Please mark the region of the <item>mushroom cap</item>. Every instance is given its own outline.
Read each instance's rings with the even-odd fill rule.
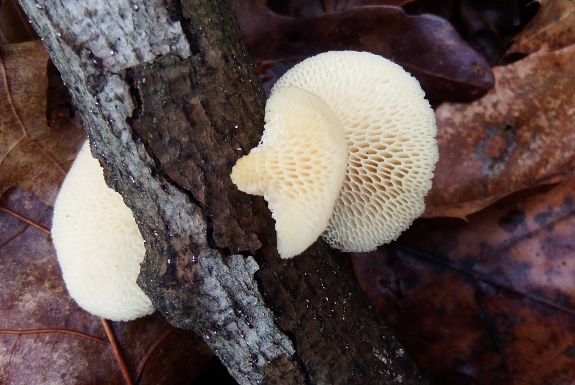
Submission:
[[[128,321],[152,313],[154,309],[150,300],[138,286],[136,282],[145,253],[144,242],[130,210],[125,204],[121,196],[105,184],[102,168],[97,160],[91,157],[88,141],[81,149],[62,186],[55,204],[51,234],[65,283],[70,295],[82,308],[95,315],[115,321]]]
[[[334,114],[320,98],[297,87],[283,87],[267,100],[265,116],[265,129],[258,147],[252,149],[248,155],[239,159],[233,168],[231,178],[240,190],[250,194],[263,195],[276,222],[278,252],[282,258],[290,258],[301,253],[315,241],[325,229],[333,213],[334,206],[342,186],[347,166],[347,146],[342,126]]]
[[[320,97],[338,117],[344,128],[349,154],[346,178],[332,217],[323,236],[332,247],[345,251],[361,252],[374,250],[378,246],[396,239],[425,210],[424,198],[431,187],[431,181],[438,156],[435,116],[417,80],[395,63],[374,54],[363,52],[342,51],[323,53],[305,60],[292,68],[277,81],[272,90],[271,97],[287,86],[302,88]]]

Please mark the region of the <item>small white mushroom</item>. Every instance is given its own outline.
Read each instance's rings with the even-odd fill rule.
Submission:
[[[431,187],[431,181],[438,157],[435,116],[417,80],[398,65],[382,57],[364,52],[343,51],[324,53],[308,59],[295,66],[280,78],[272,90],[272,95],[286,86],[299,87],[313,93],[322,99],[338,117],[345,130],[349,155],[346,178],[332,218],[324,234],[326,241],[333,247],[344,251],[365,252],[396,239],[425,210],[424,198]]]
[[[330,245],[343,251],[372,251],[378,246],[396,239],[424,210],[424,198],[431,187],[431,181],[438,156],[435,116],[418,82],[398,65],[379,56],[364,52],[343,51],[324,53],[308,59],[295,66],[280,78],[272,90],[270,100],[287,88],[295,87],[308,91],[322,100],[337,117],[344,130],[348,152],[346,177],[331,218],[323,236]],[[299,218],[300,226],[304,226],[304,218]]]
[[[51,234],[65,283],[70,295],[82,308],[95,315],[115,321],[128,321],[152,313],[154,309],[150,300],[138,286],[136,281],[145,253],[144,242],[130,210],[125,204],[121,196],[105,184],[103,171],[97,160],[92,158],[88,142],[81,149],[62,186],[55,204]]]
[[[240,190],[252,194],[263,195],[276,222],[276,229],[278,236],[278,252],[282,258],[290,258],[301,253],[314,242],[325,229],[332,215],[335,203],[343,184],[347,162],[347,147],[342,126],[338,119],[322,100],[310,93],[299,88],[286,87],[276,91],[266,104],[265,129],[259,146],[251,150],[250,154],[238,160],[232,171],[231,178]]]

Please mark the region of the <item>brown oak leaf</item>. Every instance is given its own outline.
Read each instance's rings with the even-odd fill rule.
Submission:
[[[427,198],[425,217],[449,216],[462,218],[485,207],[513,191],[542,184],[558,182],[573,174],[575,162],[575,130],[573,124],[575,109],[575,45],[550,53],[534,54],[509,66],[495,68],[496,87],[481,99],[469,104],[444,104],[436,110],[438,133],[439,157],[431,190]]]

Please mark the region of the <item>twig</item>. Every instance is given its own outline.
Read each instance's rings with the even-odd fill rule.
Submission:
[[[104,327],[107,336],[111,344],[114,354],[127,385],[134,385],[134,383],[129,372],[127,365],[118,345],[112,330],[107,320],[100,317],[100,319]]]

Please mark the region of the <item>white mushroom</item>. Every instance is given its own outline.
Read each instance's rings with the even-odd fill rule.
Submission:
[[[424,198],[431,187],[431,181],[438,156],[435,116],[418,82],[398,65],[379,56],[364,52],[343,51],[324,53],[308,59],[295,66],[280,78],[272,90],[270,101],[286,89],[298,88],[308,91],[322,100],[337,117],[344,130],[348,151],[346,176],[331,218],[323,236],[330,245],[343,251],[370,251],[381,245],[396,239],[424,210]],[[261,170],[269,166],[264,162],[257,168],[252,168],[251,178],[257,178]],[[312,214],[297,219],[299,226],[304,227]],[[245,190],[240,186],[241,190],[251,193],[265,195],[265,191],[255,189]],[[284,132],[300,136],[304,130],[290,130],[286,127]],[[295,105],[285,102],[288,114],[294,114]],[[289,149],[287,145],[279,145],[277,151]],[[281,104],[273,108],[274,113],[280,113]],[[308,144],[309,148],[320,151],[315,144]],[[310,245],[311,234],[303,244]],[[269,114],[271,109],[266,107],[266,122]],[[306,124],[307,130],[313,130],[313,125]],[[293,175],[290,179],[297,180],[301,176]],[[283,169],[275,173],[285,173]]]
[[[66,286],[71,296],[82,308],[95,315],[115,321],[128,321],[152,313],[154,309],[150,300],[138,286],[136,281],[145,253],[144,242],[130,210],[125,204],[121,196],[105,184],[103,171],[97,160],[92,158],[88,142],[85,142],[63,184],[55,204],[51,234]]]
[[[347,147],[342,126],[338,119],[322,100],[310,93],[299,88],[286,87],[275,92],[266,104],[265,129],[259,146],[251,150],[249,155],[238,160],[231,174],[232,181],[244,192],[264,196],[275,220],[278,237],[278,251],[282,258],[290,258],[302,252],[314,242],[325,229],[333,213],[334,205],[342,186],[347,165]]]
[[[396,239],[425,210],[424,198],[431,187],[431,181],[438,156],[435,116],[417,80],[395,63],[376,55],[364,52],[343,51],[324,53],[308,59],[295,66],[280,78],[272,90],[272,96],[284,87],[300,87],[318,96],[326,103],[339,119],[344,128],[349,154],[346,178],[332,218],[323,236],[330,245],[343,251],[361,252],[374,250],[378,246]]]

